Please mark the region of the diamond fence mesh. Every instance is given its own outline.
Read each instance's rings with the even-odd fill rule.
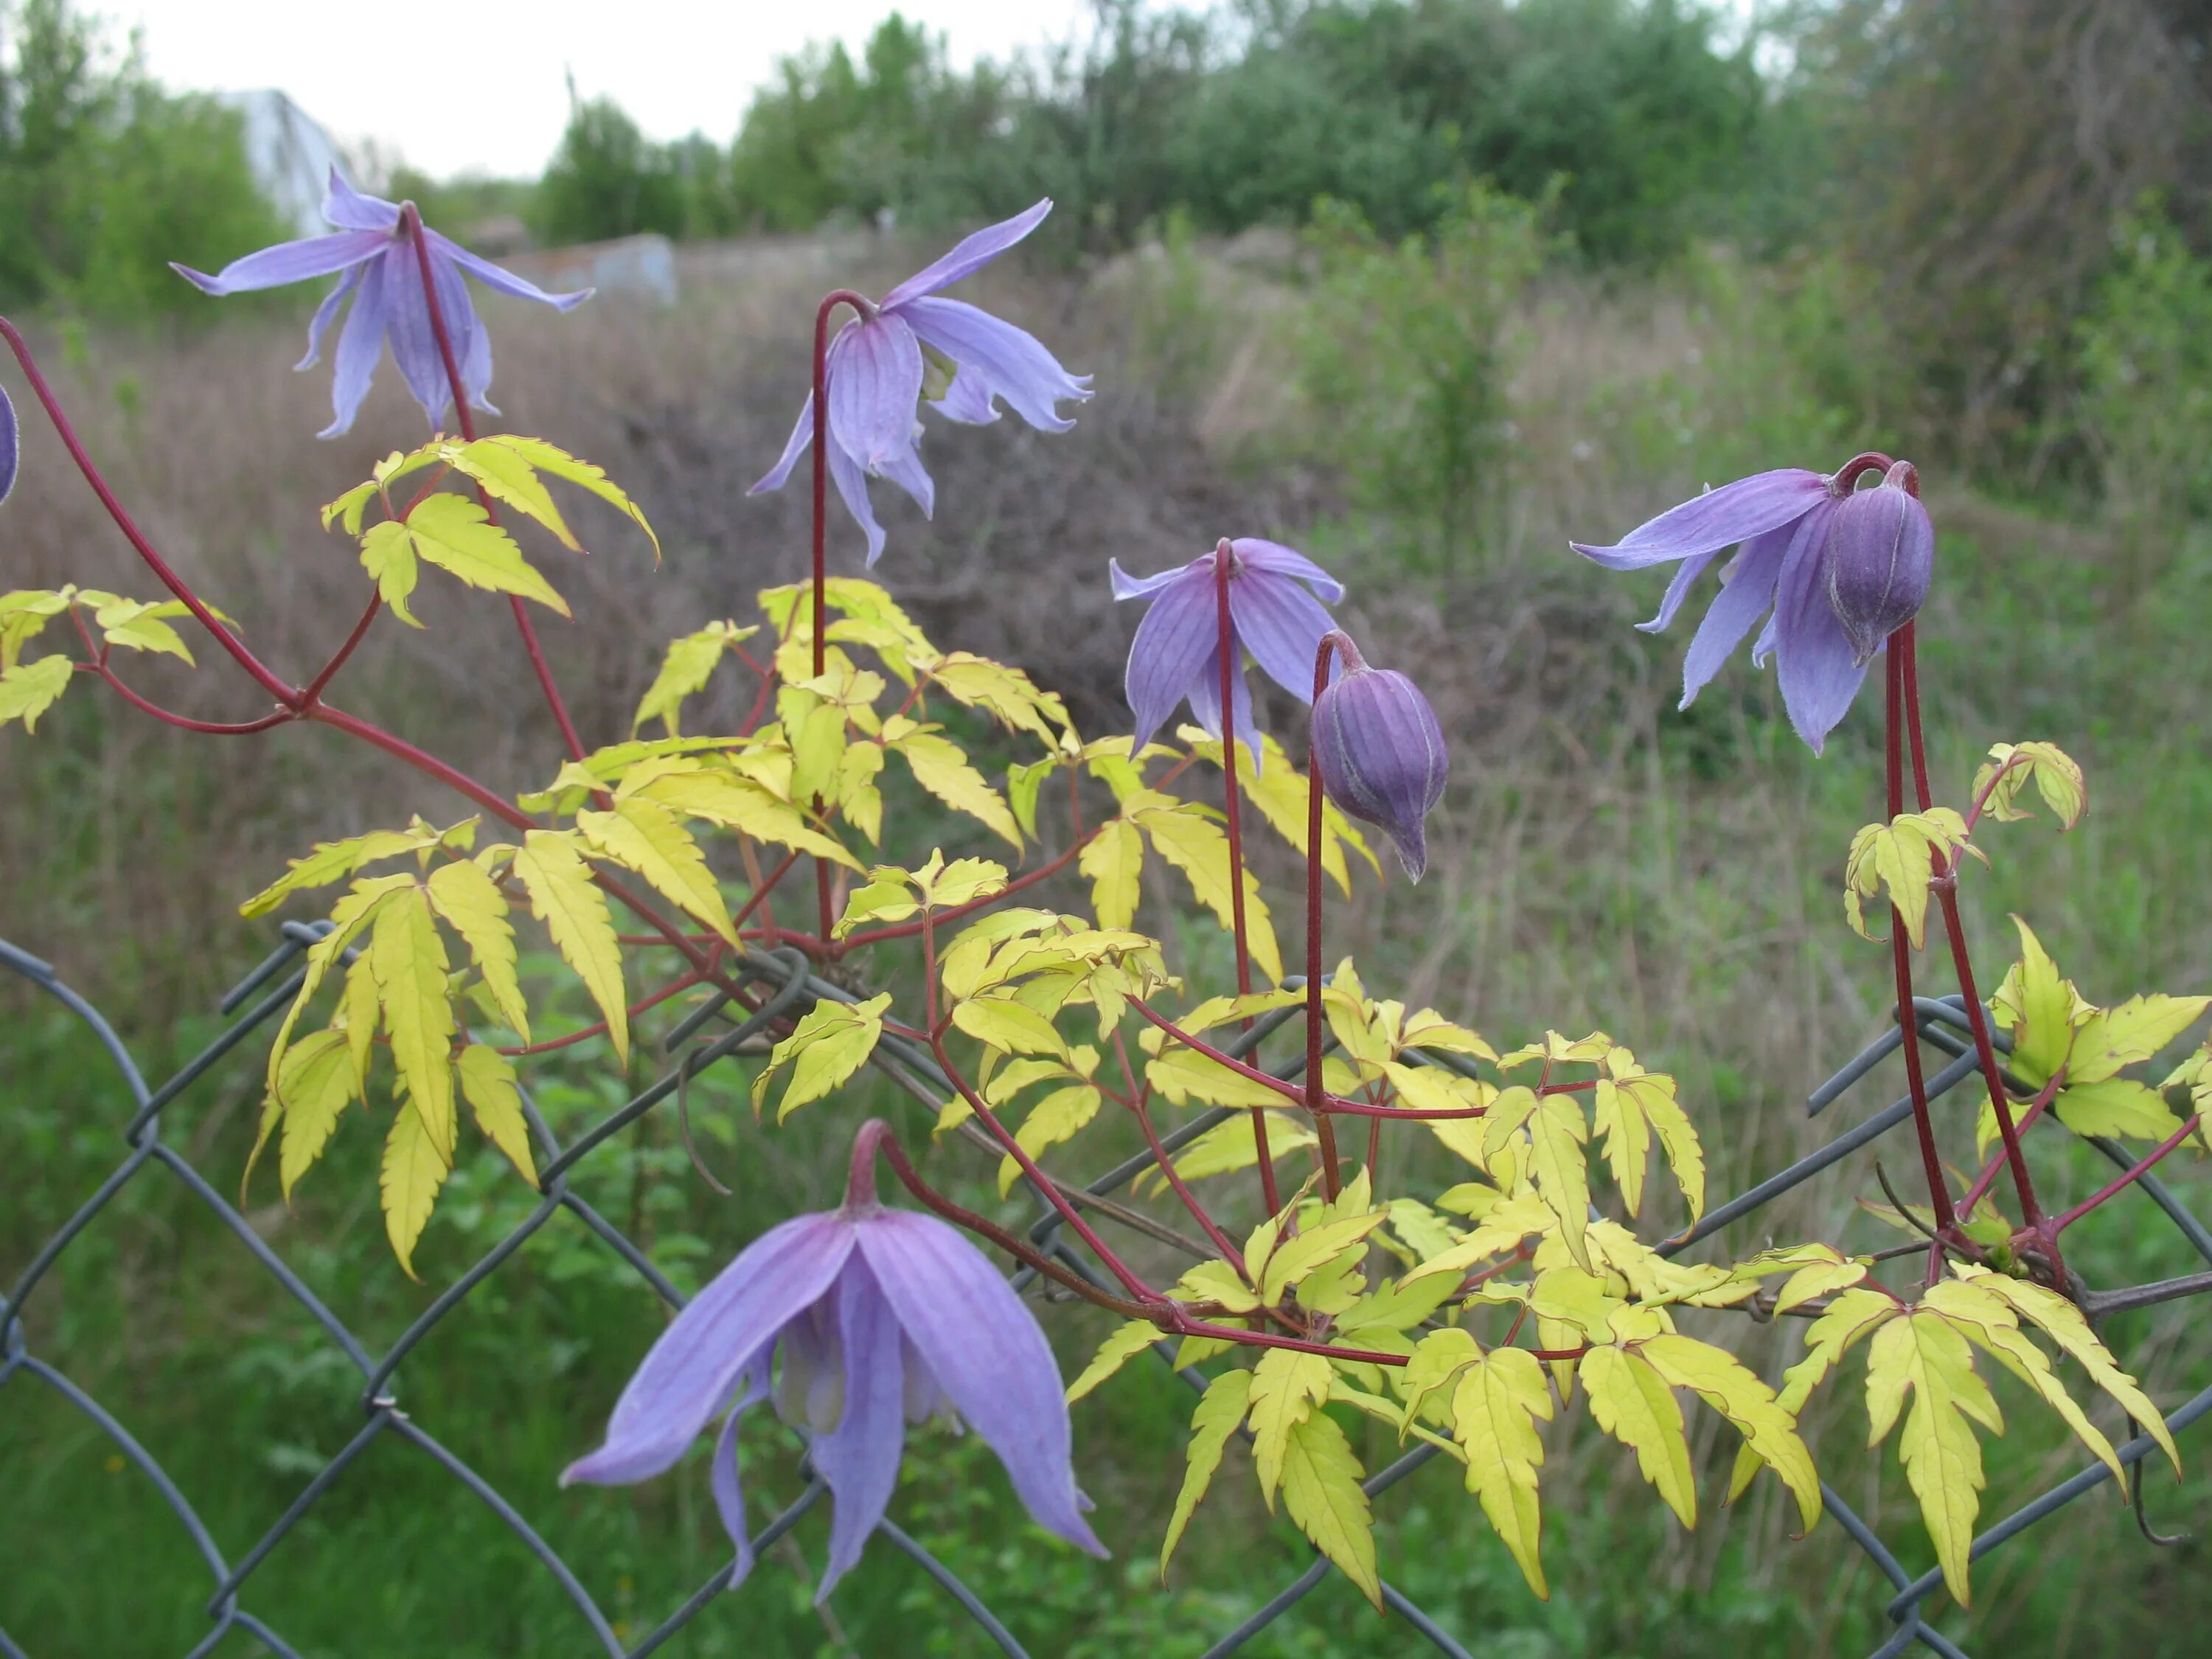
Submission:
[[[519,1539],[575,1607],[580,1638],[615,1659],[635,1659],[672,1645],[712,1601],[733,1591],[721,1566],[637,1640],[626,1642],[571,1566],[506,1495],[404,1410],[397,1380],[405,1358],[561,1210],[569,1212],[672,1308],[684,1298],[637,1243],[571,1189],[567,1173],[623,1130],[681,1091],[691,1079],[820,1000],[856,1001],[853,994],[812,974],[798,951],[749,952],[735,970],[753,1006],[732,1007],[726,994],[685,1017],[665,1041],[675,1063],[652,1085],[563,1146],[526,1094],[525,1109],[540,1160],[542,1199],[531,1213],[441,1294],[384,1352],[373,1352],[163,1134],[162,1112],[289,1003],[302,979],[298,957],[328,925],[286,923],[281,945],[223,1000],[229,1023],[208,1047],[156,1088],[149,1085],[106,1018],[42,961],[0,939],[0,963],[64,1005],[100,1041],[127,1088],[136,1109],[121,1127],[117,1165],[32,1259],[0,1304],[0,1410],[12,1391],[44,1386],[74,1407],[151,1486],[206,1567],[208,1629],[187,1656],[197,1659],[240,1632],[292,1659],[296,1650],[251,1607],[253,1583],[273,1553],[380,1437],[410,1442],[484,1504]],[[22,1313],[51,1268],[131,1182],[178,1181],[301,1307],[361,1376],[359,1431],[307,1480],[279,1518],[234,1559],[225,1552],[156,1454],[89,1392],[29,1347]],[[1913,1576],[1833,1489],[1821,1487],[1828,1511],[1895,1589],[1883,1611],[1894,1630],[1874,1659],[1921,1648],[1955,1659],[1965,1650],[1923,1618],[1923,1603],[1942,1583],[1936,1568]],[[1900,1098],[1809,1155],[1710,1211],[1694,1229],[1662,1248],[1672,1255],[1765,1206],[1909,1120],[1912,1103]],[[1006,1655],[1026,1651],[988,1605],[917,1540],[886,1519],[881,1535],[920,1565],[945,1593],[948,1616],[967,1619]],[[2112,1477],[2095,1461],[1982,1532],[1972,1547],[1975,1559],[1997,1549]],[[1928,1081],[1930,1097],[1943,1094],[1976,1072],[1958,1000],[1920,999],[1914,1012],[1923,1038],[1955,1058]],[[1321,1557],[1206,1650],[1206,1659],[1237,1653],[1337,1571]],[[933,1108],[950,1090],[927,1052],[885,1036],[871,1063]],[[1149,1154],[1126,1161],[1067,1194],[1103,1223],[1143,1229],[1146,1218],[1110,1197],[1152,1164]],[[2212,1233],[2153,1175],[2137,1180],[2142,1196],[2212,1265]],[[1848,1094],[1902,1041],[1894,1029],[1850,1060],[1810,1097],[1816,1113]],[[1385,1606],[1437,1651],[1466,1659],[1469,1651],[1433,1618],[1385,1581]],[[827,1493],[810,1471],[802,1492],[752,1537],[757,1557],[790,1531]],[[1059,1215],[1042,1203],[1030,1237],[1073,1271],[1095,1279],[1095,1264],[1061,1237]],[[2104,1296],[2106,1305],[2133,1305],[2212,1287],[2210,1273]],[[1397,1486],[1438,1455],[1425,1443],[1364,1482],[1370,1498]],[[1285,1009],[1260,1020],[1228,1048],[1248,1056],[1297,1012]],[[1172,1152],[1232,1115],[1220,1109],[1197,1115],[1165,1139]],[[2177,1435],[2212,1409],[2209,1388],[2166,1418]],[[2155,1446],[2139,1433],[2118,1451],[2131,1471]],[[2091,1137],[2091,1144],[2124,1170],[2135,1161],[2118,1144]],[[33,1659],[3,1627],[0,1656]],[[1163,1341],[1157,1352],[1171,1366],[1175,1347]],[[1303,1060],[1277,1072],[1295,1077]]]

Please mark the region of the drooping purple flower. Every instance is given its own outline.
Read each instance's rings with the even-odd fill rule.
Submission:
[[[1131,642],[1124,687],[1136,720],[1132,753],[1137,753],[1186,699],[1198,724],[1218,738],[1221,736],[1218,566],[1226,559],[1233,665],[1231,726],[1259,768],[1261,750],[1241,660],[1245,651],[1277,684],[1310,702],[1317,647],[1334,623],[1321,601],[1339,602],[1345,596],[1342,585],[1304,555],[1274,542],[1249,538],[1221,540],[1215,550],[1180,568],[1146,578],[1132,578],[1109,561],[1115,599],[1152,600]]]
[[[1696,580],[1729,547],[1739,548],[1685,656],[1682,708],[1687,708],[1754,624],[1768,618],[1752,650],[1755,665],[1774,652],[1784,706],[1795,729],[1816,754],[1851,705],[1866,669],[1830,599],[1828,563],[1832,520],[1849,492],[1844,473],[1824,475],[1801,469],[1781,469],[1734,482],[1670,509],[1610,547],[1571,543],[1577,551],[1610,568],[1632,571],[1665,562],[1679,563],[1656,617],[1638,627],[1656,632],[1668,626]]]
[[[568,1467],[560,1482],[636,1483],[672,1467],[715,1414],[727,1413],[712,1454],[709,1486],[736,1552],[732,1586],[752,1565],[735,1448],[738,1422],[750,1407],[772,1394],[777,1413],[810,1437],[809,1459],[834,1498],[830,1554],[815,1596],[818,1604],[855,1561],[884,1515],[898,1474],[907,1425],[938,1414],[963,1419],[996,1453],[1030,1514],[1048,1530],[1097,1556],[1107,1553],[1080,1515],[1088,1505],[1073,1479],[1069,1416],[1054,1356],[1036,1322],[1004,1278],[957,1231],[932,1216],[880,1207],[870,1174],[878,1125],[862,1128],[846,1203],[837,1212],[790,1219],[755,1240],[684,1308],[649,1351],[615,1406],[602,1448]]]
[[[1935,540],[1931,520],[1917,495],[1917,475],[1911,462],[1897,461],[1887,469],[1879,487],[1854,491],[1836,507],[1828,532],[1827,580],[1829,601],[1851,642],[1856,663],[1865,665],[1893,632],[1914,618],[1926,598],[1932,580]]]
[[[1334,634],[1342,673],[1313,702],[1312,761],[1328,797],[1346,813],[1381,828],[1391,837],[1409,879],[1418,883],[1425,871],[1425,817],[1440,799],[1448,779],[1449,757],[1441,729],[1431,706],[1413,682],[1402,672],[1370,668],[1347,635]]]
[[[400,206],[355,191],[333,167],[321,211],[336,233],[279,244],[235,260],[212,276],[173,262],[172,268],[204,291],[220,296],[337,274],[341,276],[311,321],[307,353],[295,368],[302,371],[317,365],[324,335],[349,297],[352,303],[337,346],[333,391],[335,421],[318,435],[332,438],[349,430],[385,345],[434,428],[441,423],[451,402],[451,389],[434,332],[415,247],[402,234]],[[590,297],[591,289],[551,295],[426,227],[423,233],[438,299],[461,382],[471,405],[497,414],[487,396],[493,372],[490,337],[475,312],[464,272],[497,292],[546,303],[564,313]]]
[[[20,456],[20,434],[15,409],[3,387],[0,387],[0,502],[4,502],[11,491],[17,472]]]
[[[970,235],[939,260],[892,289],[864,316],[847,322],[830,343],[824,364],[828,405],[828,471],[845,504],[866,536],[868,565],[876,563],[886,540],[868,500],[866,479],[884,477],[907,492],[928,516],[933,510],[933,482],[918,456],[919,405],[923,402],[948,420],[972,425],[994,422],[1000,398],[1036,429],[1063,433],[1073,426],[1056,410],[1060,401],[1089,399],[1091,376],[1070,374],[1036,337],[970,304],[941,297],[942,290],[972,275],[1024,239],[1052,210],[1048,198],[1020,215]],[[755,494],[780,489],[812,441],[815,413],[810,391],[781,459],[748,492]]]

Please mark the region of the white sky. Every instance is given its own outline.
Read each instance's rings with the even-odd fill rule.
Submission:
[[[335,0],[91,0],[88,6],[125,29],[140,27],[149,69],[175,89],[220,91],[276,88],[286,93],[343,145],[368,140],[437,177],[472,171],[505,176],[533,176],[544,167],[567,121],[565,71],[573,70],[580,94],[615,98],[653,138],[672,138],[698,130],[725,144],[734,133],[753,90],[771,76],[775,60],[814,40],[842,39],[856,48],[893,8],[946,36],[957,64],[1070,35],[1088,13],[1084,0],[436,0],[392,9]]]

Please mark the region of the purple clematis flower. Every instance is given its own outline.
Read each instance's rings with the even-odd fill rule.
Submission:
[[[17,472],[20,456],[20,436],[15,410],[3,387],[0,387],[0,502],[4,502],[12,489]]]
[[[295,368],[304,371],[318,363],[324,334],[349,296],[353,301],[337,347],[333,396],[335,420],[318,435],[331,439],[349,430],[369,386],[382,346],[386,343],[412,394],[435,428],[451,403],[451,390],[430,317],[415,248],[402,233],[400,206],[355,191],[333,167],[321,211],[337,232],[277,245],[243,257],[211,276],[173,262],[173,269],[204,291],[220,297],[343,272],[311,321],[307,353]],[[493,372],[489,335],[477,316],[463,272],[501,293],[539,301],[567,312],[590,296],[592,289],[551,295],[426,227],[423,232],[438,298],[463,387],[472,406],[496,414],[487,396]]]
[[[1752,650],[1755,665],[1774,652],[1785,708],[1796,732],[1816,753],[1848,710],[1863,682],[1868,657],[1861,655],[1832,601],[1830,561],[1833,521],[1862,466],[1856,460],[1834,476],[1793,468],[1766,471],[1713,489],[1642,525],[1615,546],[1571,544],[1577,551],[1610,568],[1632,571],[1668,562],[1679,564],[1656,617],[1638,627],[1656,632],[1668,626],[1697,579],[1731,545],[1739,549],[1686,655],[1681,707],[1686,708],[1760,617],[1768,618]]]
[[[560,1481],[615,1485],[641,1481],[673,1466],[714,1415],[727,1413],[713,1452],[709,1486],[737,1553],[732,1586],[747,1576],[752,1559],[738,1479],[735,1430],[747,1408],[772,1393],[778,1413],[810,1435],[810,1462],[830,1488],[834,1506],[829,1558],[815,1597],[818,1604],[856,1560],[884,1513],[901,1463],[906,1425],[938,1413],[963,1417],[1000,1457],[1018,1496],[1042,1526],[1097,1556],[1107,1553],[1080,1515],[1089,1506],[1073,1479],[1069,1416],[1056,1364],[1036,1321],[991,1262],[957,1230],[929,1215],[883,1209],[876,1200],[872,1169],[881,1125],[867,1124],[856,1141],[847,1201],[837,1212],[790,1219],[755,1240],[684,1309],[647,1353],[613,1409],[604,1446],[566,1468]],[[781,1357],[771,1389],[771,1357]]]
[[[1325,792],[1344,812],[1383,829],[1392,839],[1409,879],[1418,884],[1425,870],[1425,817],[1441,797],[1449,777],[1449,757],[1439,724],[1428,702],[1413,681],[1401,672],[1370,669],[1348,636],[1336,633],[1336,653],[1344,672],[1313,702],[1311,756]]]
[[[1917,496],[1917,472],[1910,462],[1898,460],[1887,470],[1878,488],[1856,490],[1838,507],[1830,527],[1827,575],[1830,602],[1852,643],[1856,662],[1867,664],[1892,633],[1913,619],[1925,599],[1932,578],[1936,540],[1929,515]]]
[[[848,321],[830,343],[824,366],[828,404],[828,471],[841,497],[867,537],[867,564],[876,563],[886,540],[867,498],[866,478],[881,476],[901,487],[929,516],[933,509],[933,483],[918,454],[918,406],[922,401],[947,419],[972,425],[996,422],[999,398],[1036,429],[1064,433],[1074,423],[1056,412],[1059,401],[1089,399],[1091,377],[1071,375],[1041,343],[1028,333],[968,303],[940,297],[942,290],[974,274],[1026,237],[1051,211],[1048,198],[1015,217],[969,235],[943,258],[892,289],[862,317]],[[810,391],[781,458],[747,493],[779,489],[813,439],[813,398]]]
[[[1339,602],[1345,596],[1342,585],[1304,556],[1272,541],[1222,538],[1215,550],[1176,569],[1135,579],[1109,561],[1115,598],[1152,600],[1132,641],[1125,680],[1126,695],[1136,718],[1132,754],[1138,753],[1186,698],[1196,722],[1218,738],[1221,736],[1218,565],[1227,560],[1232,650],[1241,648],[1232,678],[1232,729],[1250,751],[1255,771],[1261,764],[1261,750],[1240,658],[1246,650],[1271,678],[1305,702],[1312,700],[1315,662],[1320,641],[1335,625],[1321,601]]]

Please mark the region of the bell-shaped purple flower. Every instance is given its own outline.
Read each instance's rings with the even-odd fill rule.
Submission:
[[[1043,1332],[1006,1280],[961,1233],[933,1216],[880,1207],[869,1172],[881,1126],[868,1125],[855,1145],[853,1182],[841,1210],[787,1220],[757,1239],[688,1304],[650,1350],[613,1408],[604,1446],[565,1469],[561,1483],[629,1484],[672,1467],[714,1416],[727,1413],[712,1454],[709,1486],[737,1553],[731,1583],[743,1580],[752,1565],[736,1455],[737,1423],[750,1407],[773,1393],[778,1412],[809,1435],[811,1463],[830,1488],[834,1505],[829,1558],[816,1594],[818,1603],[854,1563],[884,1515],[898,1474],[907,1423],[957,1413],[999,1455],[1019,1498],[1043,1527],[1094,1555],[1106,1553],[1085,1522],[1071,1464],[1071,1427],[1059,1371]]]
[[[1830,523],[1848,492],[1844,473],[1830,476],[1797,468],[1760,473],[1709,491],[1656,517],[1612,547],[1571,543],[1577,551],[1612,569],[1632,570],[1668,562],[1679,564],[1656,617],[1638,627],[1653,632],[1668,627],[1698,577],[1730,547],[1739,548],[1685,656],[1682,708],[1687,708],[1756,623],[1768,618],[1752,651],[1755,665],[1774,652],[1784,706],[1795,729],[1816,754],[1848,710],[1863,681],[1865,666],[1830,600],[1827,573]]]
[[[1249,538],[1221,540],[1215,550],[1176,569],[1135,579],[1109,561],[1115,599],[1152,600],[1133,639],[1125,678],[1126,696],[1136,718],[1132,754],[1139,751],[1186,699],[1196,722],[1218,738],[1222,735],[1219,598],[1219,562],[1227,561],[1232,673],[1231,726],[1259,768],[1261,755],[1241,660],[1245,651],[1276,684],[1310,702],[1317,647],[1334,623],[1321,601],[1339,602],[1345,596],[1343,586],[1306,556],[1277,543]]]
[[[17,472],[20,456],[20,434],[15,410],[3,387],[0,387],[0,502],[4,502],[12,489]]]
[[[884,477],[906,491],[928,516],[933,510],[933,482],[918,454],[919,406],[922,402],[949,420],[974,425],[997,421],[1000,398],[1036,429],[1064,433],[1074,423],[1058,414],[1058,403],[1091,398],[1090,376],[1071,375],[1036,337],[970,304],[941,297],[942,290],[970,276],[1024,239],[1050,212],[1048,198],[1015,217],[969,235],[938,261],[895,287],[863,317],[848,321],[830,343],[824,366],[828,406],[828,471],[843,501],[867,537],[867,564],[876,563],[886,540],[868,500],[866,479]],[[813,440],[814,410],[810,392],[781,457],[748,493],[779,489]]]
[[[1382,829],[1391,837],[1409,879],[1418,883],[1425,870],[1425,817],[1440,799],[1448,780],[1449,757],[1439,724],[1426,698],[1403,672],[1370,668],[1348,637],[1337,632],[1334,648],[1343,672],[1313,702],[1312,761],[1327,795],[1346,813]]]
[[[318,435],[330,439],[349,431],[386,345],[434,428],[441,422],[453,398],[432,321],[416,249],[404,234],[399,205],[356,191],[333,167],[321,211],[336,233],[283,243],[241,258],[211,276],[173,262],[172,268],[202,289],[220,297],[339,273],[341,279],[319,307],[311,323],[307,352],[295,369],[306,370],[319,362],[322,337],[349,298],[352,303],[337,346],[333,388],[334,422]],[[498,292],[544,303],[565,312],[591,296],[591,289],[552,295],[425,227],[423,233],[437,298],[464,389],[471,405],[497,414],[487,398],[493,371],[489,334],[477,316],[463,273]]]
[[[1933,574],[1935,536],[1929,514],[1917,495],[1917,473],[1910,462],[1897,461],[1887,469],[1878,488],[1854,491],[1838,504],[1831,519],[1826,559],[1827,597],[1852,646],[1856,664],[1866,665],[1892,633],[1914,618],[1927,597]]]

